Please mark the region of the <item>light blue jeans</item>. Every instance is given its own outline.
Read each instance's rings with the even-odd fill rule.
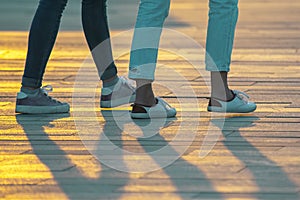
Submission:
[[[129,78],[134,79],[144,79],[153,81],[156,67],[159,43],[162,29],[164,22],[168,15],[170,6],[170,0],[141,0],[132,45],[129,70]],[[211,71],[224,71],[228,72],[230,69],[231,55],[233,46],[234,36],[238,14],[238,0],[209,0],[209,20],[207,33],[206,50],[207,53],[206,58],[206,70]]]
[[[229,72],[230,70],[231,57],[233,45],[235,30],[238,17],[238,0],[209,0],[209,20],[207,33],[206,50],[206,70],[211,71],[220,71]]]
[[[129,79],[144,79],[153,81],[157,60],[159,43],[163,25],[165,20],[169,14],[170,4],[170,0],[141,0],[140,3],[132,44],[130,61],[129,72]]]

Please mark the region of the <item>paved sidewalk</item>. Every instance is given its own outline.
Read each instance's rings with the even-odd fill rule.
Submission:
[[[208,88],[205,80],[209,78],[206,74],[200,74],[198,70],[203,70],[203,56],[198,48],[188,45],[191,40],[179,40],[180,35],[165,33],[163,43],[164,50],[160,52],[155,91],[178,109],[177,119],[156,123],[149,128],[149,121],[132,121],[128,116],[129,105],[112,110],[100,110],[99,106],[98,92],[95,105],[97,118],[93,117],[93,105],[88,102],[94,99],[84,98],[85,92],[92,93],[94,88],[76,91],[78,96],[74,97],[74,85],[77,73],[89,53],[83,34],[76,26],[60,33],[46,73],[44,84],[51,84],[54,88],[53,97],[69,102],[81,102],[80,108],[73,105],[70,115],[18,115],[14,114],[15,96],[19,89],[26,52],[28,32],[20,31],[0,31],[0,199],[167,199],[245,199],[300,200],[300,99],[300,37],[300,3],[294,0],[280,1],[245,0],[240,2],[240,18],[237,31],[229,84],[235,89],[246,91],[258,105],[256,113],[240,115],[234,114],[222,115],[212,115],[206,111]],[[204,46],[207,21],[207,0],[174,0],[167,27],[189,36]],[[128,23],[123,28],[121,21],[117,22],[114,17],[111,22],[121,24],[113,27],[112,33],[115,46],[114,52],[121,76],[127,74],[129,44],[131,35],[119,33],[130,28]],[[152,172],[130,173],[118,171],[112,168],[121,168],[130,172],[159,168],[164,161],[169,161],[184,152],[177,160],[166,167]],[[82,83],[93,85],[94,72],[90,70]],[[131,156],[125,153],[117,153],[120,148],[139,155]],[[167,154],[153,155],[164,148],[168,149]],[[116,12],[120,12],[121,3],[115,5]],[[204,159],[199,156],[206,152],[210,152]],[[79,116],[83,113],[87,114],[86,119]],[[197,136],[191,141],[194,131]],[[112,143],[107,142],[105,135]],[[79,128],[75,126],[83,122]],[[175,139],[180,134],[180,140]]]

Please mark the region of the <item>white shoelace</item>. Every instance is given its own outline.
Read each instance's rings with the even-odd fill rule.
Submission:
[[[237,96],[237,97],[246,103],[250,102],[249,101],[249,97],[250,98],[246,93],[238,90],[233,90],[233,91]]]
[[[44,86],[40,89],[48,96],[48,93],[53,91],[53,87],[51,85],[48,85]]]
[[[122,84],[125,85],[126,85],[133,91],[135,91],[135,86],[133,85],[135,85],[133,80],[131,80],[123,76],[119,77],[119,79],[120,79]]]

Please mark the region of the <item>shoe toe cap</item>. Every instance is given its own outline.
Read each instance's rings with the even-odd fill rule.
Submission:
[[[249,102],[248,105],[249,103],[249,108],[250,112],[252,112],[256,110],[257,106],[254,102]]]
[[[242,105],[239,109],[240,113],[247,113],[255,111],[257,107],[255,103],[253,102],[249,102],[243,106]]]
[[[168,117],[175,117],[177,113],[176,109],[175,108],[171,108],[168,112]]]

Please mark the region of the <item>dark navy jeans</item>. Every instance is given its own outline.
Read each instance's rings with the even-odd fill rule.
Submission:
[[[39,5],[32,22],[29,36],[28,49],[24,73],[22,80],[22,85],[29,87],[40,87],[42,84],[43,75],[57,36],[60,24],[61,17],[68,0],[40,0]],[[82,0],[82,24],[88,45],[91,51],[101,43],[105,41],[109,41],[110,35],[107,21],[106,8],[106,0]],[[111,60],[107,66],[101,66],[101,62],[96,63],[99,74],[101,74],[101,80],[109,79],[117,74],[117,70],[112,57],[110,42],[108,42],[109,45],[104,50],[103,55],[110,58]]]

